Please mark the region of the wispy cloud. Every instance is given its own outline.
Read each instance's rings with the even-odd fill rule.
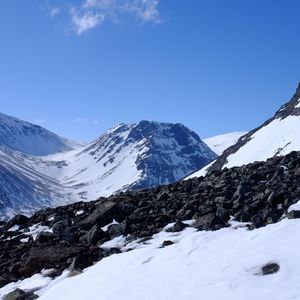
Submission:
[[[92,119],[85,117],[79,117],[74,120],[76,123],[85,124],[90,124],[95,125],[95,126],[100,124],[101,122],[101,120],[96,119]]]
[[[49,13],[51,17],[53,17],[64,12],[69,16],[73,31],[78,35],[80,35],[90,30],[101,26],[104,22],[109,21],[117,24],[122,18],[131,17],[138,21],[143,22],[160,23],[161,19],[158,6],[159,6],[160,0],[80,0],[76,3],[68,7],[62,5],[49,8]]]
[[[54,17],[58,15],[60,12],[60,8],[58,7],[52,7],[50,8],[49,9],[49,13],[50,17]]]
[[[73,26],[75,31],[78,35],[82,34],[82,33],[100,25],[104,22],[105,16],[99,13],[91,11],[85,11],[79,10],[74,7],[72,7],[70,11]]]

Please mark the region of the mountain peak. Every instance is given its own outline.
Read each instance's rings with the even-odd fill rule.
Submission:
[[[299,116],[300,114],[300,82],[299,84],[294,95],[293,96],[290,101],[280,107],[280,109],[276,112],[275,117],[276,118],[284,119],[288,117],[289,116]]]
[[[35,125],[17,118],[1,113],[0,114],[0,145],[8,148],[12,150],[19,151],[29,155],[42,156],[66,151],[71,150],[77,146],[77,143],[61,137],[38,125]]]

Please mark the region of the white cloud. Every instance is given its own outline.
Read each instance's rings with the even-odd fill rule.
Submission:
[[[85,124],[91,124],[96,126],[100,124],[103,121],[96,119],[92,119],[84,117],[79,117],[74,120],[76,123]]]
[[[53,8],[49,8],[49,15],[52,17],[54,17],[60,13],[60,8],[58,7],[51,7]]]
[[[88,123],[89,121],[89,119],[84,117],[79,117],[75,119],[75,122],[78,123]]]
[[[71,7],[70,12],[72,24],[75,32],[79,35],[87,31],[102,25],[105,20],[115,21],[122,18],[123,16],[130,15],[141,21],[146,22],[159,23],[161,20],[158,8],[159,2],[161,0],[84,0],[79,5]]]
[[[76,32],[78,35],[82,34],[82,33],[102,24],[105,18],[104,14],[97,13],[90,11],[80,11],[73,7],[71,10],[72,23]]]

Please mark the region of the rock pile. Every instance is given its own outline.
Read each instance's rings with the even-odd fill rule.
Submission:
[[[29,277],[43,269],[48,269],[51,276],[56,277],[67,268],[76,273],[109,255],[120,252],[118,248],[102,248],[98,246],[123,234],[130,241],[140,238],[145,239],[160,231],[169,223],[175,222],[174,226],[168,230],[174,232],[183,230],[187,225],[180,221],[195,219],[193,226],[200,230],[216,230],[228,226],[228,221],[233,217],[238,221],[251,223],[248,228],[252,229],[276,222],[286,214],[289,207],[300,200],[300,152],[293,152],[284,157],[276,157],[264,162],[259,162],[236,168],[213,171],[204,178],[195,178],[166,186],[129,193],[123,193],[107,198],[101,198],[93,202],[80,202],[66,206],[46,209],[39,211],[29,218],[20,215],[16,216],[8,222],[0,224],[0,287],[10,282]],[[298,217],[298,213],[289,212],[289,217]]]

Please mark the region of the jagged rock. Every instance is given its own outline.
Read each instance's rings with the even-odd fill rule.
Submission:
[[[25,260],[20,266],[18,271],[18,275],[28,277],[34,274],[39,272],[45,268],[52,268],[57,266],[55,265],[62,263],[64,266],[66,263],[68,258],[73,257],[84,251],[83,247],[74,246],[70,247],[59,247],[52,246],[44,248],[32,248],[28,254],[28,256]]]
[[[42,243],[42,244],[51,241],[57,237],[56,235],[50,232],[42,232],[38,234],[36,238],[36,241]]]
[[[112,239],[119,236],[127,234],[126,233],[126,224],[123,222],[119,224],[112,224],[108,226],[108,233],[111,239]]]
[[[80,238],[81,241],[84,241],[88,243],[89,244],[96,245],[99,241],[107,238],[107,236],[105,232],[103,231],[99,225],[94,225],[89,231]]]
[[[39,297],[31,292],[26,292],[20,289],[16,289],[3,297],[3,300],[33,300],[38,298]]]
[[[99,224],[100,226],[104,226],[107,224],[111,223],[114,219],[118,222],[122,222],[125,218],[126,214],[126,212],[131,211],[130,207],[114,201],[107,201],[99,204],[95,209],[83,222],[83,224]]]
[[[290,211],[287,213],[287,218],[290,219],[296,219],[300,218],[300,211],[294,210]]]
[[[17,215],[16,215],[7,223],[6,227],[9,228],[10,228],[16,225],[24,225],[28,222],[29,218],[23,215],[19,214]]]
[[[216,230],[221,228],[224,227],[225,224],[217,217],[215,213],[212,213],[199,217],[193,225],[193,227],[197,228],[199,230]]]
[[[163,242],[161,247],[163,248],[174,244],[175,243],[169,240],[167,240]]]
[[[183,230],[187,227],[189,227],[189,225],[182,223],[184,222],[178,221],[172,226],[172,227],[166,230],[168,232],[179,232]]]
[[[267,264],[261,268],[262,274],[263,275],[268,275],[276,273],[279,271],[280,267],[277,263],[271,263]]]

